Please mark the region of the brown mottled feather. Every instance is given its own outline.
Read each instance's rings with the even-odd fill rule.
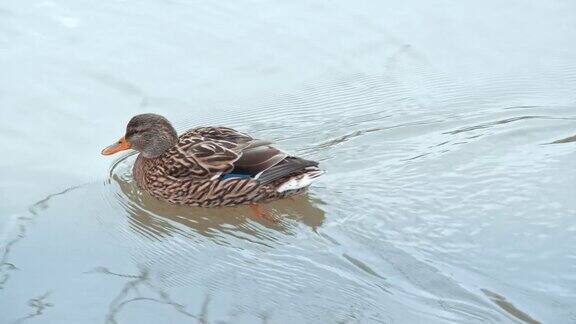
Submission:
[[[319,171],[315,162],[289,156],[285,153],[273,147],[270,142],[256,139],[227,127],[200,127],[188,131],[180,136],[176,145],[157,158],[149,159],[140,154],[134,166],[134,176],[139,186],[154,196],[173,203],[207,207],[228,206],[273,200],[298,194],[306,190],[305,188],[280,192],[276,190],[278,186],[296,176],[312,170]],[[223,175],[231,172],[252,175],[248,178],[233,178],[221,179]]]

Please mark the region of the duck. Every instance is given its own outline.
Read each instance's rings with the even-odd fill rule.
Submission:
[[[158,199],[174,204],[208,208],[244,205],[258,206],[258,204],[302,194],[307,191],[310,185],[325,172],[319,168],[319,162],[288,154],[272,145],[271,141],[257,139],[228,127],[218,126],[204,126],[192,128],[179,135],[168,119],[158,114],[149,113],[133,116],[127,124],[125,134],[116,142],[102,150],[102,155],[110,155],[123,151],[132,149],[139,153],[133,166],[132,173],[138,188]]]

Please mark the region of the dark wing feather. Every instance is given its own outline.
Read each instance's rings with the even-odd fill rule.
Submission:
[[[296,172],[298,172],[310,167],[318,167],[318,162],[307,160],[300,158],[290,156],[292,157],[288,157],[276,165],[262,173],[258,180],[263,184],[269,183],[273,181],[290,175]]]
[[[265,143],[258,146],[252,146],[243,150],[241,156],[234,164],[233,173],[248,174],[255,177],[259,174],[278,164],[287,157],[287,154]]]

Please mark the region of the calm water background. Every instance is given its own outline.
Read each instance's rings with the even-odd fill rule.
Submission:
[[[572,0],[409,1],[38,1],[2,0],[0,12],[0,323],[183,323],[576,323],[576,2]],[[277,142],[285,150],[320,160],[327,173],[306,196],[266,205],[270,213],[282,219],[277,225],[254,219],[245,207],[214,210],[176,207],[161,203],[136,190],[129,171],[135,156],[100,157],[99,150],[121,136],[128,118],[143,111],[164,114],[181,130],[198,125],[228,125]]]

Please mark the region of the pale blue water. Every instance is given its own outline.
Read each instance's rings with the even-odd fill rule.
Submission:
[[[4,0],[0,9],[0,323],[576,323],[576,44],[576,2],[570,0],[461,2],[455,1],[289,1],[26,1]],[[306,196],[264,206],[281,221],[275,225],[252,217],[247,207],[209,210],[166,205],[138,191],[130,175],[134,156],[101,157],[100,150],[121,136],[129,117],[142,112],[162,113],[181,130],[200,125],[227,125],[276,142],[283,149],[320,161],[326,172]]]

